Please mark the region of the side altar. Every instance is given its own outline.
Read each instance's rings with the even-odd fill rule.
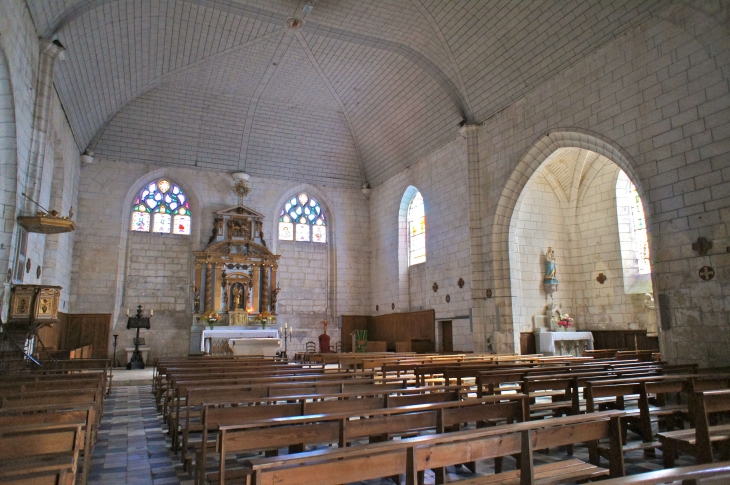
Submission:
[[[276,282],[279,256],[272,253],[267,247],[263,231],[263,215],[241,204],[215,213],[213,228],[205,250],[194,252],[195,271],[193,293],[193,320],[191,328],[191,354],[205,350],[205,337],[210,337],[211,353],[221,353],[230,338],[247,338],[247,330],[256,331],[256,339],[262,329],[257,317],[259,313],[268,312],[271,316],[268,323],[275,323],[277,296],[280,290]],[[220,316],[212,331],[200,317],[208,311],[215,312]],[[278,338],[278,332],[274,330],[267,333],[264,338]],[[217,333],[226,333],[225,337]]]

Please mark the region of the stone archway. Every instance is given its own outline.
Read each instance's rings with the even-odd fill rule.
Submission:
[[[514,235],[513,220],[516,210],[519,211],[525,189],[543,165],[563,149],[582,150],[611,162],[626,173],[642,194],[641,187],[628,155],[605,140],[594,134],[576,130],[566,130],[546,134],[523,156],[510,177],[501,196],[492,230],[492,258],[494,269],[495,302],[501,309],[502,333],[513,333],[508,340],[518,337],[517,333],[526,327],[525,318],[531,317],[515,310],[515,298],[522,295],[516,295],[512,285],[513,275],[513,263],[510,253],[510,235]],[[564,204],[567,211],[570,207],[569,201],[580,200],[584,195],[577,184],[572,194],[570,190],[561,190],[557,181],[545,179],[546,184],[552,186],[556,204]],[[583,177],[594,177],[597,175],[587,170]],[[545,246],[542,251],[544,257]]]
[[[14,99],[9,66],[4,52],[0,48],[0,177],[5,187],[10,188],[0,192],[0,210],[5,214],[0,231],[0,247],[5,248],[0,254],[0,269],[4,277],[5,272],[12,268],[14,256],[13,246],[13,238],[16,226],[17,206],[17,146]],[[5,320],[5,309],[4,300],[5,286],[0,286],[0,314]]]

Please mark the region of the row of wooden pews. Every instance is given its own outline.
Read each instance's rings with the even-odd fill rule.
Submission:
[[[693,366],[673,367],[652,361],[580,358],[542,358],[538,356],[491,356],[450,359],[428,357],[417,363],[412,355],[394,356],[392,361],[365,355],[357,373],[350,367],[289,365],[263,358],[193,359],[159,362],[154,388],[182,461],[198,483],[338,483],[404,475],[407,483],[422,483],[425,470],[434,470],[437,484],[445,481],[445,466],[464,464],[475,470],[475,460],[494,459],[496,474],[460,481],[462,485],[489,483],[552,483],[624,475],[623,453],[631,448],[627,441],[628,431],[639,433],[639,443],[652,440],[644,449],[662,448],[655,437],[640,433],[659,424],[661,434],[668,427],[682,427],[697,406],[687,404],[685,414],[675,408],[683,405],[666,402],[680,394],[686,401],[701,388],[718,385],[723,376],[701,373]],[[572,458],[554,464],[535,466],[531,453],[550,447],[571,445],[588,442],[591,457],[588,463]],[[511,455],[518,457],[517,471],[502,471],[502,458]],[[721,442],[725,428],[714,428],[714,442]]]
[[[32,371],[26,370],[9,372],[0,375],[0,483],[11,483],[24,485],[37,484],[87,484],[91,463],[91,459],[102,415],[104,399],[111,387],[111,364],[107,360],[89,359],[83,362],[56,361]]]

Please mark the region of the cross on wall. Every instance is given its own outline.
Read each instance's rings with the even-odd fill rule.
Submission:
[[[714,269],[708,266],[703,266],[699,271],[699,275],[702,280],[707,281],[708,281],[714,278],[715,274],[715,273]]]

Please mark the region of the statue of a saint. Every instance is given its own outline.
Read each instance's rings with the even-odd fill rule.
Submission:
[[[194,312],[199,314],[200,310],[200,291],[195,287],[193,287],[194,299]]]
[[[544,280],[543,284],[546,292],[551,296],[553,292],[557,291],[558,287],[558,281],[556,277],[556,264],[555,255],[552,247],[548,247],[545,258],[546,258],[546,262]]]
[[[232,301],[230,309],[235,310],[241,308],[242,298],[242,291],[240,285],[234,285],[232,292]]]
[[[278,295],[281,290],[281,288],[277,285],[278,286],[274,288],[271,293],[271,305],[270,303],[272,313],[276,313],[276,307]]]

